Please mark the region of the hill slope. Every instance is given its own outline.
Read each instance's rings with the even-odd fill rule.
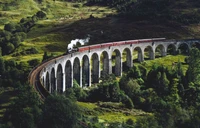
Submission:
[[[1,21],[0,25],[2,29],[5,23],[12,22],[19,22],[21,18],[24,18],[28,16],[33,16],[37,11],[42,10],[47,14],[47,18],[36,22],[36,26],[35,24],[28,33],[27,39],[16,49],[13,54],[19,53],[27,49],[34,47],[39,50],[39,54],[32,55],[33,58],[41,58],[41,54],[45,51],[54,53],[55,54],[61,54],[66,51],[67,45],[71,40],[78,38],[85,38],[89,35],[91,35],[90,44],[93,44],[105,42],[144,38],[161,37],[165,37],[169,39],[175,38],[176,39],[199,38],[200,32],[199,26],[197,23],[191,24],[185,24],[177,20],[165,18],[145,18],[138,20],[132,20],[135,18],[126,18],[122,16],[116,16],[117,12],[116,8],[112,8],[104,6],[97,6],[98,4],[87,6],[86,2],[75,2],[55,1],[47,0],[40,3],[35,0],[28,0],[16,1],[9,0],[5,1],[1,1],[1,6],[2,11],[0,11],[1,17]],[[195,10],[195,12],[198,11],[196,2],[188,2],[188,0],[184,1],[177,1],[169,6],[169,12],[173,13],[185,15],[192,15],[191,12]],[[27,56],[20,56],[16,57],[8,56],[5,58],[11,59],[27,61],[27,58],[32,59]]]

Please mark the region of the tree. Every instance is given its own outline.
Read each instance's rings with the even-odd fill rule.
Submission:
[[[16,29],[15,26],[17,25],[13,23],[7,23],[9,24],[5,24],[4,29],[4,30],[8,31],[12,33],[17,30]]]
[[[200,85],[200,64],[199,66],[200,60],[200,51],[196,48],[192,48],[189,54],[188,63],[189,66],[187,71],[188,81],[188,82],[192,82],[196,84]]]
[[[38,65],[40,62],[40,60],[38,59],[33,59],[29,61],[28,60],[29,65],[33,67]]]
[[[2,75],[4,73],[5,69],[5,65],[4,61],[2,57],[0,57],[0,75]]]
[[[75,102],[74,102],[70,99],[62,95],[57,95],[56,94],[49,96],[45,101],[45,102],[43,106],[43,118],[41,123],[41,127],[56,128],[75,128],[76,123],[78,122],[79,112],[80,112],[78,107]]]
[[[8,54],[12,52],[15,48],[15,47],[12,43],[8,42],[10,43],[7,43],[5,49],[5,53]]]
[[[25,86],[20,86],[18,89],[18,96],[10,106],[8,110],[6,112],[4,116],[4,120],[7,121],[11,121],[13,125],[16,128],[26,128],[24,127],[31,128],[35,128],[38,123],[39,123],[41,115],[41,111],[40,106],[41,104],[39,96],[32,87],[28,85],[23,85]]]
[[[45,50],[42,61],[44,61],[48,59],[49,58],[47,52]]]

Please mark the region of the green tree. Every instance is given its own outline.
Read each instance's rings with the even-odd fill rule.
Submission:
[[[20,86],[18,89],[18,95],[17,97],[6,112],[4,116],[4,120],[7,121],[11,121],[13,125],[16,128],[26,128],[24,127],[31,128],[35,128],[39,122],[40,121],[41,113],[42,112],[40,108],[41,103],[40,99],[38,95],[32,87],[33,86],[23,85],[25,86]]]
[[[192,48],[189,54],[188,63],[189,66],[187,71],[188,81],[191,82],[195,83],[196,84],[200,85],[200,64],[199,66],[200,60],[200,51],[196,48]]]
[[[12,52],[15,48],[15,46],[11,43],[10,42],[6,44],[5,49],[6,54],[8,54]]]
[[[55,94],[48,97],[47,98],[44,103],[43,110],[43,118],[41,123],[41,127],[56,128],[75,128],[76,125],[78,121],[79,114],[80,112],[78,107],[75,102],[74,102],[70,99],[62,95],[57,95]]]
[[[16,24],[12,23],[7,23],[9,24],[5,24],[4,29],[4,30],[8,31],[12,33],[12,32],[16,31]]]
[[[40,60],[38,59],[33,59],[28,61],[29,65],[33,67],[38,65],[40,62]]]
[[[5,69],[5,65],[4,61],[2,57],[0,57],[0,75],[2,75],[4,73]]]
[[[43,55],[43,57],[42,61],[44,61],[48,59],[49,58],[47,52],[45,51]]]

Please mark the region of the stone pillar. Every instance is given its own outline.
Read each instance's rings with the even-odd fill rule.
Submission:
[[[100,60],[98,60],[98,83],[99,81],[99,80],[101,76],[101,69]]]
[[[140,52],[138,52],[138,60],[139,62],[143,62],[144,60],[143,55],[144,57],[144,53]]]
[[[129,53],[127,50],[126,63],[127,67],[131,68],[133,65],[132,57],[133,59],[132,55],[132,52]],[[122,61],[122,60],[121,59],[121,61]]]
[[[73,71],[73,67],[72,65],[71,75],[70,73],[71,77],[71,87],[73,87],[73,82],[74,76],[73,78],[74,74],[73,76],[74,72]]]
[[[89,74],[88,78],[89,76],[88,80],[89,78],[88,82],[89,80],[88,86],[91,87],[91,71],[90,62],[89,64],[89,73],[88,76]]]
[[[155,58],[155,52],[150,50],[149,51],[150,60],[154,60]]]
[[[63,93],[66,89],[65,86],[66,76],[65,78],[65,74],[64,72],[62,76],[63,80],[63,84],[62,82],[63,86],[62,91]]]
[[[161,51],[161,56],[163,57],[167,55],[166,49],[164,47]]]
[[[112,74],[112,58],[110,56],[109,61],[109,74]]]
[[[79,84],[82,89],[82,66],[80,66],[80,84]]]

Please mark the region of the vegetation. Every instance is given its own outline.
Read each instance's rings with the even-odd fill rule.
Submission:
[[[82,128],[86,127],[95,128],[102,128],[106,127],[111,128],[136,128],[181,127],[200,127],[199,118],[200,114],[198,110],[200,101],[199,96],[199,67],[200,53],[198,49],[191,49],[189,56],[181,55],[174,56],[170,55],[162,59],[158,58],[140,63],[135,64],[131,69],[124,72],[122,78],[117,78],[113,75],[102,78],[101,82],[84,91],[75,81],[73,88],[67,89],[63,95],[54,94],[49,97],[43,102],[33,88],[27,84],[27,77],[31,69],[43,61],[45,61],[54,56],[62,54],[66,51],[66,47],[71,40],[79,38],[82,39],[90,35],[90,44],[121,40],[144,38],[164,37],[172,39],[200,38],[199,23],[200,18],[199,11],[200,2],[196,0],[184,0],[180,1],[162,0],[52,0],[5,0],[0,2],[0,107],[0,127],[22,128],[27,127],[33,128],[38,127],[59,127]]]

